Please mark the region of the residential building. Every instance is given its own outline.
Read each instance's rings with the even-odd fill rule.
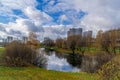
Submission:
[[[82,37],[82,28],[72,28],[67,32],[67,36],[76,35],[81,35]]]

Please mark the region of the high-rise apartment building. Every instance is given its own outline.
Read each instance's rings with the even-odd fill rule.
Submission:
[[[76,35],[81,35],[82,37],[82,28],[72,28],[67,32],[67,36]]]

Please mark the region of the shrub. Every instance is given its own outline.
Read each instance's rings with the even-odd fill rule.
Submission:
[[[99,77],[100,75],[99,80],[120,80],[120,64],[117,62],[113,61],[109,61],[108,63],[102,66],[102,68],[98,71]]]
[[[14,41],[12,42],[6,46],[5,52],[4,52],[3,56],[3,60],[5,63],[5,65],[10,66],[15,66],[20,67],[33,65],[35,58],[36,60],[37,51],[33,49],[29,46],[23,43],[16,41]]]
[[[99,53],[101,52],[98,53],[94,56],[84,56],[82,60],[82,63],[81,70],[86,72],[93,73],[97,72],[101,67],[103,65],[110,61],[115,55],[105,54],[107,53]]]

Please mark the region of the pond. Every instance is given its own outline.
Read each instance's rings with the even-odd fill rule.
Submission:
[[[87,69],[85,66],[87,61],[86,60],[88,59],[84,59],[80,54],[76,54],[64,53],[60,53],[53,51],[45,51],[45,49],[43,48],[40,49],[40,54],[36,62],[36,65],[40,67],[45,68],[48,70],[52,70],[66,72],[80,72],[82,70]],[[90,63],[94,61],[92,60],[90,60],[89,63],[92,64]],[[95,65],[95,60],[94,63]],[[83,62],[85,63],[82,63]]]

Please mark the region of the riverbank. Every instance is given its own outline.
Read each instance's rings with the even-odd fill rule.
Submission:
[[[91,48],[88,50],[87,48],[84,54],[85,55],[94,55],[100,52],[103,53],[104,53],[104,51],[100,51],[100,50],[95,48]],[[72,53],[72,51],[67,49],[60,48],[52,47],[53,50],[60,53]],[[81,52],[77,50],[75,50],[75,53],[77,53],[81,54]]]
[[[0,73],[1,77],[0,75],[0,80],[95,80],[97,79],[97,75],[95,74],[90,74],[82,72],[78,73],[72,73],[64,72],[60,72],[48,70],[37,68],[28,67],[26,68],[22,68],[8,67],[2,67],[4,66],[0,67]]]
[[[96,74],[91,74],[84,72],[74,73],[70,72],[72,73],[68,72],[62,72],[50,70],[47,70],[36,67],[26,67],[22,68],[16,67],[10,67],[0,66],[0,80],[96,80],[98,75]],[[0,55],[2,54],[5,49],[4,48],[0,48]]]
[[[25,68],[21,67],[12,67],[0,66],[0,80],[98,80],[98,76],[99,77],[97,73],[89,74],[91,73],[83,72],[76,73],[68,72],[62,72],[50,70],[48,70],[36,67],[23,67]],[[2,54],[5,49],[4,48],[0,48],[0,55]],[[115,57],[115,60],[119,61],[120,60],[120,56],[119,55]]]
[[[84,55],[88,55],[91,56],[92,54],[92,56],[97,54],[100,53],[106,53],[106,52],[96,48],[92,48],[88,49],[86,48]],[[60,53],[72,53],[72,51],[68,49],[59,48],[55,47],[52,47],[52,52],[53,50]],[[81,53],[79,50],[75,50],[75,54],[76,53],[82,54]],[[120,49],[117,49],[116,52],[118,54],[120,54]],[[51,50],[51,47],[47,47],[48,50]],[[45,46],[44,48],[46,48]]]

